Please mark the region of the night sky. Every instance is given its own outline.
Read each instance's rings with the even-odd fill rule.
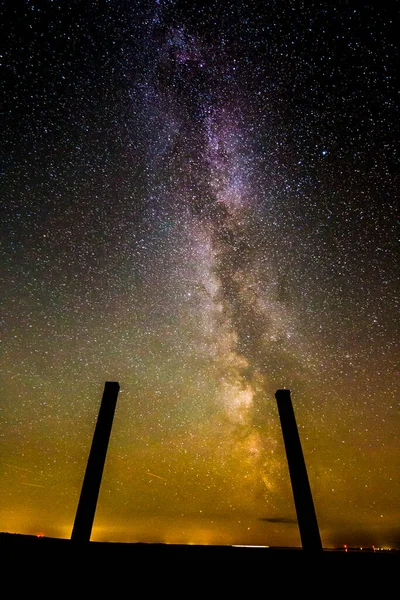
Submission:
[[[387,3],[339,1],[210,1],[58,0],[2,2],[1,152],[2,304],[0,531],[70,537],[105,380],[121,385],[92,538],[111,541],[231,544],[301,545],[274,392],[279,388],[290,388],[324,547],[348,544],[400,547],[398,307],[398,268],[397,223],[399,176],[398,34],[400,17]]]

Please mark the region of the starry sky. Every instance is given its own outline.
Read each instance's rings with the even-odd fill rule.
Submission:
[[[399,187],[398,12],[384,3],[280,1],[78,0],[2,2],[1,266],[2,296],[0,531],[70,537],[105,380],[119,382],[121,386],[92,536],[93,540],[215,544],[301,545],[274,392],[280,388],[290,388],[324,547],[351,544],[400,546],[399,424],[397,195]]]

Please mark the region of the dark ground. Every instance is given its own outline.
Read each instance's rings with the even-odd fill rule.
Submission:
[[[325,550],[319,555],[304,552],[299,548],[262,548],[219,546],[173,545],[160,544],[91,542],[87,543],[75,542],[65,539],[57,539],[16,534],[2,534],[0,536],[0,551],[5,556],[22,560],[46,560],[57,557],[66,561],[72,561],[76,559],[92,559],[100,562],[105,561],[109,563],[134,560],[153,561],[187,560],[191,561],[204,560],[264,561],[265,564],[313,564],[317,563],[335,566],[361,566],[365,568],[373,568],[379,566],[391,567],[400,566],[400,552],[395,550],[389,551],[359,551]]]
[[[400,552],[357,552],[325,551],[318,556],[307,554],[300,549],[270,548],[250,548],[89,542],[84,544],[63,540],[13,534],[0,534],[0,549],[3,589],[15,591],[17,597],[86,598],[125,598],[162,596],[166,597],[207,598],[243,595],[274,597],[285,599],[319,598],[366,597],[377,593],[392,596],[398,584]],[[230,561],[249,564],[235,566],[223,564]],[[203,561],[220,564],[203,565]]]

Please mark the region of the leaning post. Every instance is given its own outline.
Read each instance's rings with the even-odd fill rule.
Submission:
[[[95,429],[79,501],[72,532],[71,540],[78,541],[90,541],[91,534],[102,477],[108,446],[120,385],[116,382],[106,382],[105,385],[101,404]]]
[[[306,467],[297,426],[291,399],[290,390],[284,389],[276,390],[275,397],[277,402],[287,458],[293,494],[302,545],[304,551],[322,552],[322,546],[318,524]]]

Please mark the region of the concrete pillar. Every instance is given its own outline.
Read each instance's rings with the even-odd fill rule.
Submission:
[[[82,488],[71,537],[72,540],[89,542],[91,534],[97,503],[101,482],[108,446],[115,410],[119,389],[119,383],[115,382],[106,382],[91,447]]]
[[[282,389],[276,391],[275,396],[277,402],[288,463],[295,505],[303,550],[322,552],[322,545],[313,500],[302,449],[299,435],[289,390]]]

